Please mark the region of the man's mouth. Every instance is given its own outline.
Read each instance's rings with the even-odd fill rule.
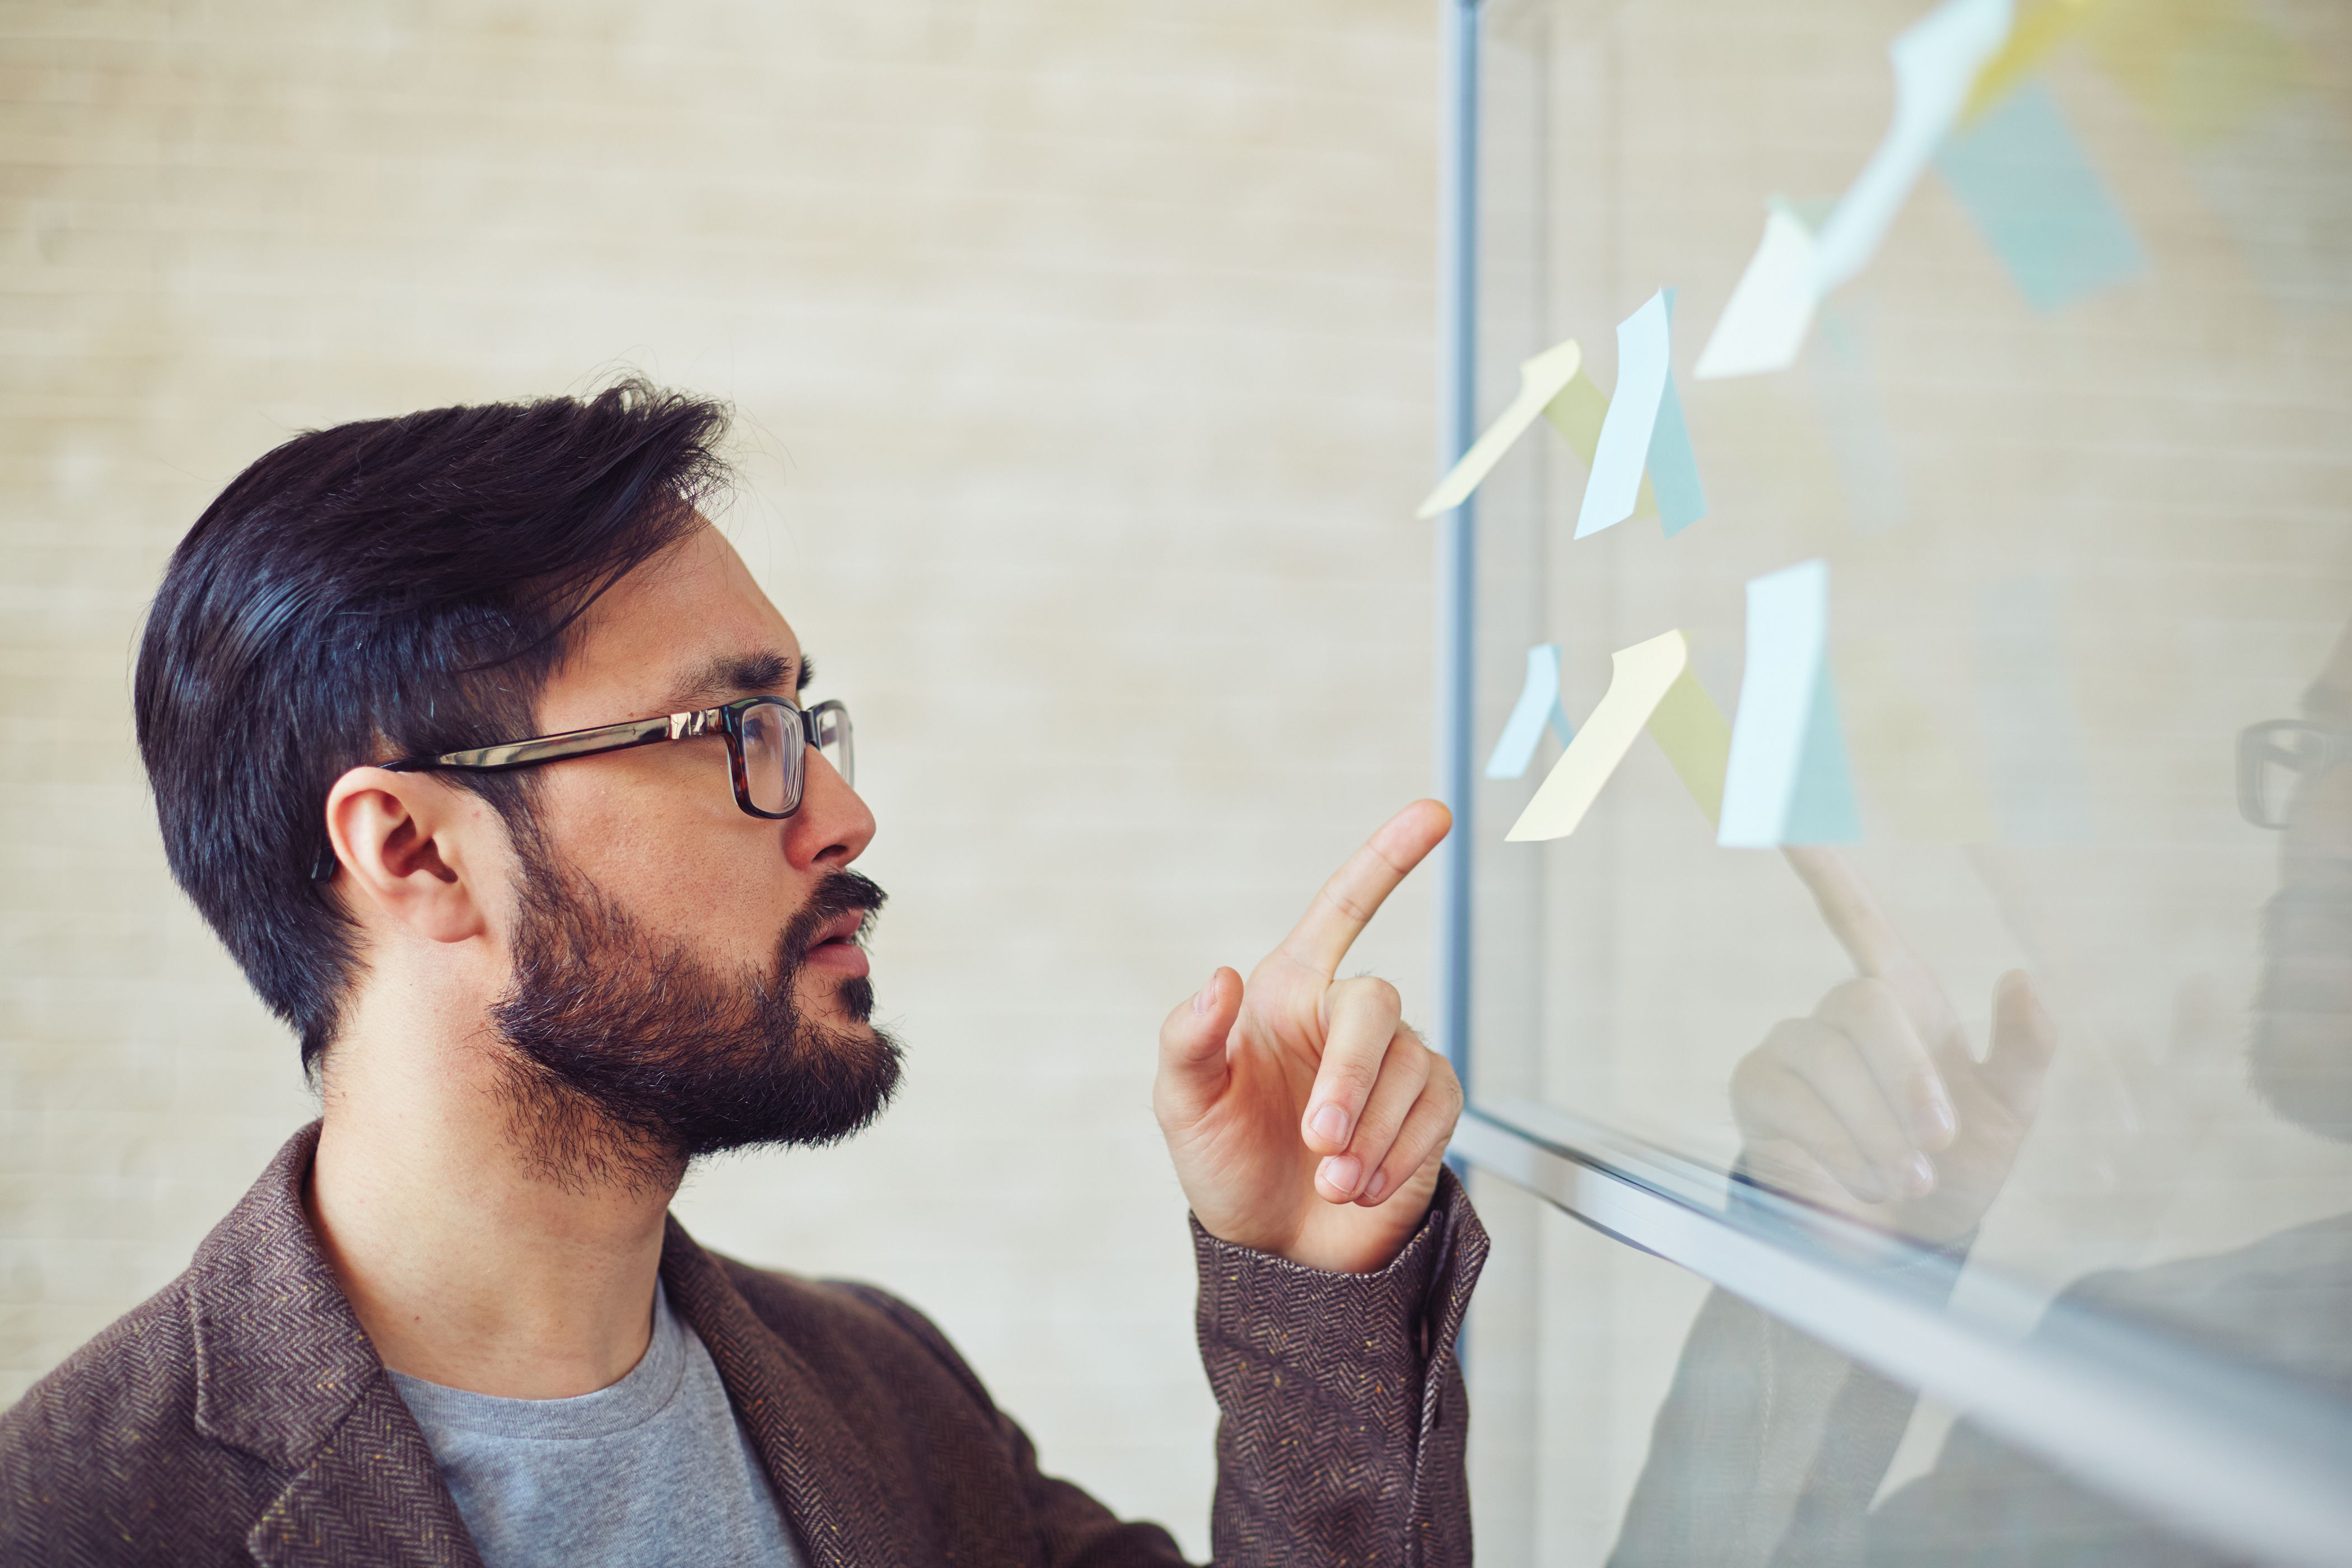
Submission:
[[[872,911],[861,910],[846,911],[825,921],[813,933],[807,951],[808,963],[854,977],[863,977],[870,972],[867,956],[856,940]]]

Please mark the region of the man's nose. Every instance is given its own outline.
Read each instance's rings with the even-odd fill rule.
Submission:
[[[813,747],[806,751],[802,805],[784,825],[787,859],[796,869],[839,868],[856,860],[871,842],[877,826],[865,802],[822,753]]]

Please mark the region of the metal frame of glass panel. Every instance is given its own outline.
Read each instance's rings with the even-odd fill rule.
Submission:
[[[1454,1161],[1508,1181],[1608,1236],[1679,1265],[1898,1382],[1918,1389],[2088,1483],[2224,1547],[2289,1563],[2339,1563],[2352,1537],[2352,1491],[2343,1487],[2343,1457],[2352,1453],[2352,1411],[2105,1321],[2044,1321],[2044,1331],[2023,1342],[1927,1297],[1915,1297],[1833,1251],[1808,1247],[1803,1238],[1835,1222],[1792,1212],[1774,1225],[1769,1194],[1727,1203],[1722,1176],[1546,1107],[1480,1105],[1470,1063],[1476,533],[1472,502],[1440,519],[1436,544],[1436,785],[1456,825],[1443,852],[1437,912],[1438,1035],[1473,1101],[1454,1141]],[[1469,448],[1475,426],[1481,0],[1440,0],[1445,65],[1441,200],[1440,473]]]

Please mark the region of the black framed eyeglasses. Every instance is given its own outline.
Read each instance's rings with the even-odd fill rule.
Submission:
[[[783,697],[762,693],[705,710],[686,711],[383,763],[391,771],[501,772],[646,745],[719,735],[725,739],[734,797],[741,811],[755,817],[775,820],[792,817],[803,802],[808,750],[817,751],[845,782],[854,784],[854,751],[850,716],[843,702],[827,700],[804,710]],[[313,880],[331,879],[338,864],[329,844],[313,868]]]
[[[2250,726],[2240,733],[2237,755],[2238,792],[2241,813],[2255,826],[2276,830],[2288,826],[2288,810],[2298,785],[2315,784],[2352,757],[2352,732],[2302,720],[2275,720]]]

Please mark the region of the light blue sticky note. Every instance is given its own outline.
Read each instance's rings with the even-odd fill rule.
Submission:
[[[2040,846],[2085,844],[2093,838],[2093,820],[2081,733],[2064,652],[2060,584],[2049,577],[2000,581],[1980,588],[1975,604],[1979,686],[1988,751],[1988,773],[1995,822],[2004,843]]]
[[[1574,535],[1580,540],[1626,519],[1635,507],[1669,371],[1670,328],[1666,295],[1662,289],[1617,326],[1618,377],[1600,434]]]
[[[1558,645],[1545,644],[1529,648],[1525,683],[1520,695],[1499,736],[1484,771],[1488,779],[1515,779],[1524,776],[1531,763],[1547,722],[1564,747],[1573,740],[1574,730],[1562,703],[1559,687],[1560,650]]]
[[[2028,82],[2009,94],[1974,123],[1957,132],[1936,156],[1937,168],[2035,310],[2048,311],[2146,271],[2146,252],[2064,120],[2053,98],[2040,82]]]
[[[1888,47],[1896,88],[1894,112],[1882,141],[1818,233],[1815,257],[1817,294],[1824,296],[1866,268],[1928,162],[1957,121],[1979,73],[2006,42],[2012,22],[2012,0],[1948,0],[1900,35]]]
[[[1645,463],[1662,520],[1664,535],[1669,538],[1706,514],[1706,505],[1685,420],[1671,366],[1671,320],[1675,289],[1662,290],[1669,327],[1661,356],[1665,362],[1659,404]]]
[[[1618,325],[1619,368],[1617,384],[1602,423],[1574,536],[1581,539],[1622,521],[1635,510],[1644,471],[1648,473],[1668,538],[1706,512],[1686,423],[1671,371],[1671,318],[1674,289],[1662,289]]]
[[[1750,581],[1747,585],[1746,668],[1732,736],[1717,841],[1724,846],[1750,847],[1859,842],[1860,822],[1827,654],[1829,573],[1826,562],[1814,559]]]

